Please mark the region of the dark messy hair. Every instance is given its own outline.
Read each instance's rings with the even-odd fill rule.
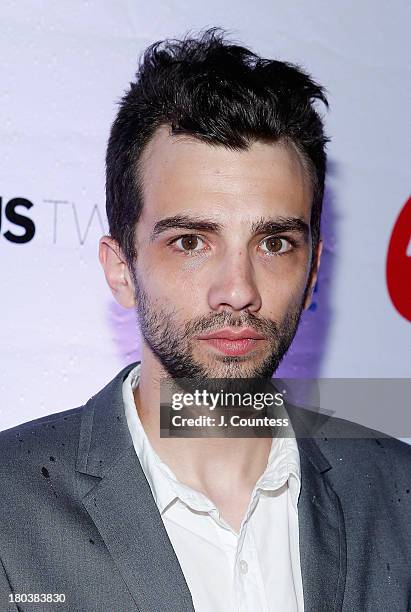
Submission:
[[[206,143],[224,146],[234,150],[244,150],[256,140],[284,142],[296,148],[311,179],[313,194],[311,217],[313,253],[318,245],[326,165],[325,145],[328,140],[324,134],[323,123],[313,104],[316,99],[328,106],[324,89],[297,66],[289,63],[261,58],[246,48],[229,42],[221,28],[208,28],[195,39],[188,34],[181,40],[174,39],[157,42],[149,46],[143,55],[134,81],[121,100],[119,110],[111,129],[106,156],[106,208],[111,236],[118,242],[130,266],[136,257],[134,242],[135,228],[141,214],[143,204],[140,162],[143,149],[158,127],[169,124],[172,133],[187,133]]]

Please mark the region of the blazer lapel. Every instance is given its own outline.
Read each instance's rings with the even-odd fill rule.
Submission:
[[[337,612],[342,610],[346,576],[346,538],[343,514],[340,500],[328,481],[326,473],[331,467],[313,439],[296,439],[300,453],[301,475],[301,491],[298,504],[300,555],[305,612]]]
[[[83,413],[76,470],[93,478],[83,479],[82,496],[84,505],[100,533],[138,609],[147,612],[157,612],[164,609],[174,612],[194,612],[191,595],[148,484],[135,452],[125,418],[122,397],[122,382],[135,363],[125,369],[106,387],[86,404]]]

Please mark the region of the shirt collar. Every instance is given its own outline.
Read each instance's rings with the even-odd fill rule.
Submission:
[[[124,381],[122,389],[125,414],[135,450],[151,489],[158,508],[161,514],[177,499],[196,510],[209,512],[217,510],[214,504],[203,494],[180,482],[170,468],[159,457],[150,443],[140,420],[135,404],[133,391],[139,384],[141,362],[128,375]],[[257,482],[253,492],[275,490],[288,481],[293,505],[296,511],[301,484],[299,451],[294,437],[286,438],[273,438],[266,469]]]

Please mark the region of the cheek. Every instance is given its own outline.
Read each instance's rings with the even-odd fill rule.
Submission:
[[[280,262],[276,265],[267,266],[258,276],[258,285],[262,299],[262,303],[264,311],[272,314],[274,318],[281,317],[291,310],[301,305],[304,295],[309,273],[308,265],[304,262],[300,262],[298,266],[288,262]]]
[[[168,312],[175,311],[179,313],[187,311],[191,316],[204,301],[204,297],[207,285],[203,276],[198,273],[198,264],[192,260],[184,262],[178,267],[167,265],[164,261],[146,258],[146,261],[141,260],[138,269],[139,277],[143,279],[143,285],[149,299],[153,306],[162,307]]]
[[[154,248],[153,250],[147,249],[145,255],[140,259],[139,270],[140,275],[145,281],[145,285],[152,290],[155,295],[164,295],[169,296],[170,301],[186,301],[193,297],[199,297],[201,289],[204,291],[207,284],[207,279],[210,274],[210,268],[205,266],[207,263],[207,257],[198,256],[188,257],[158,253]]]

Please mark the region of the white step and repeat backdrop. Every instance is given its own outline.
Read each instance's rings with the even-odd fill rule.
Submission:
[[[0,192],[1,312],[0,429],[84,403],[125,365],[139,357],[134,313],[116,306],[106,285],[97,258],[98,239],[106,230],[104,184],[104,156],[109,129],[116,112],[116,104],[134,74],[140,53],[153,41],[212,26],[227,28],[233,38],[265,56],[297,62],[328,89],[331,109],[326,118],[327,130],[332,137],[323,229],[326,242],[322,268],[312,308],[305,314],[297,338],[281,369],[282,376],[411,378],[411,240],[410,163],[410,4],[405,0],[393,2],[318,2],[266,0],[211,0],[207,2],[119,0],[94,0],[5,2],[1,5],[1,141]]]

